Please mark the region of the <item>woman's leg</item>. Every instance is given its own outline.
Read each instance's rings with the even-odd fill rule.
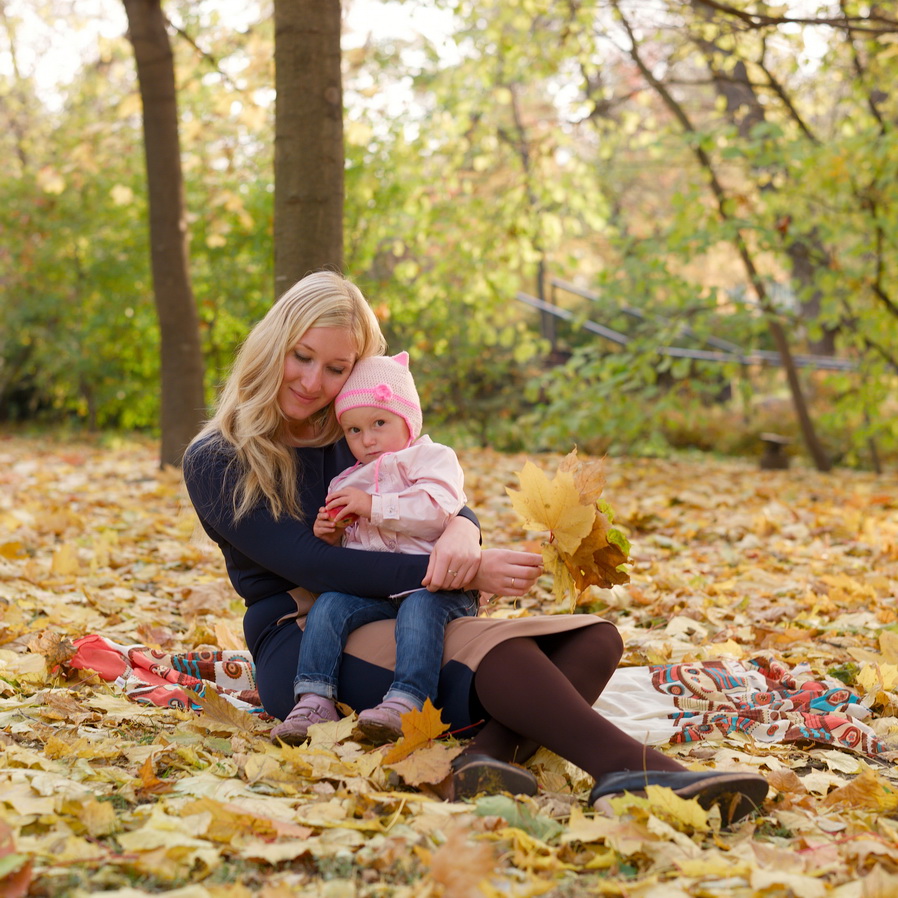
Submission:
[[[622,652],[620,636],[612,625],[598,624],[550,639],[543,650],[532,637],[507,640],[489,651],[478,667],[474,681],[478,699],[492,719],[468,745],[466,753],[483,753],[502,760],[523,762],[541,744],[595,777],[624,770],[684,770],[678,762],[628,736],[599,715],[592,707],[616,668]]]

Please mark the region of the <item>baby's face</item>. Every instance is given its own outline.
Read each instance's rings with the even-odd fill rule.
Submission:
[[[409,430],[403,418],[393,412],[371,407],[359,407],[345,412],[341,417],[340,421],[350,449],[357,460],[363,463],[370,463],[385,453],[400,451],[408,446],[410,435]]]

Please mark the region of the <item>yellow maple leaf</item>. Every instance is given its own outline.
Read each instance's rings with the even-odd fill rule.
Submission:
[[[574,578],[565,561],[561,556],[554,544],[545,544],[542,551],[544,568],[552,579],[554,593],[557,603],[563,601],[566,597],[579,596],[579,592],[576,588]],[[576,604],[576,597],[571,604]]]
[[[52,558],[50,567],[51,573],[64,577],[70,577],[80,572],[80,562],[78,556],[77,549],[69,543],[63,543],[54,553]]]
[[[442,722],[439,711],[435,708],[428,698],[421,711],[414,709],[402,715],[403,738],[396,743],[384,756],[383,763],[390,764],[401,760],[409,755],[418,748],[428,743],[448,730],[448,725]]]
[[[239,731],[255,731],[258,721],[250,714],[238,708],[212,689],[206,688],[205,696],[193,692],[189,698],[202,708],[203,716],[199,718],[198,723],[205,724],[210,719],[216,723],[235,728]]]
[[[103,802],[90,798],[82,803],[79,809],[78,818],[92,838],[96,838],[110,835],[121,828],[115,809],[110,802]]]
[[[856,678],[856,684],[862,689],[864,694],[877,693],[882,690],[894,690],[898,684],[898,667],[894,664],[868,664],[861,669]]]
[[[889,664],[894,664],[898,663],[898,633],[888,630],[884,630],[880,632],[878,639],[880,651],[885,662]]]
[[[553,591],[558,603],[567,598],[573,612],[590,586],[605,588],[629,582],[629,574],[620,567],[628,561],[629,543],[621,532],[611,528],[612,510],[600,497],[605,484],[603,462],[585,462],[578,459],[576,447],[560,462],[555,477],[550,479],[529,460],[518,475],[521,485],[521,491],[506,490],[525,529],[549,530],[550,537],[543,547],[544,568],[553,578]]]
[[[525,529],[550,532],[563,552],[574,553],[583,539],[591,532],[596,514],[594,505],[582,506],[580,493],[575,484],[573,474],[569,471],[559,471],[553,479],[549,480],[543,471],[528,461],[518,475],[521,486],[521,491],[506,490]]]

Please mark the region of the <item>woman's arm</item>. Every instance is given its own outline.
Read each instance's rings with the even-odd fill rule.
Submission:
[[[228,471],[228,455],[224,452],[201,445],[193,448],[185,464],[184,473],[187,490],[206,532],[222,547],[233,579],[235,574],[247,580],[281,578],[284,590],[299,585],[313,592],[332,590],[371,596],[387,596],[419,587],[428,565],[428,557],[423,555],[400,555],[330,546],[315,537],[309,524],[289,518],[274,519],[265,503],[236,523],[230,502],[235,480]],[[312,475],[308,471],[303,483],[304,492],[310,491],[308,502],[303,500],[311,523],[323,497],[324,485],[319,486],[320,495],[311,495]]]
[[[431,591],[466,588],[473,589],[493,595],[522,596],[530,590],[543,571],[541,554],[503,549],[489,549],[481,551],[479,545],[479,528],[459,514],[449,525],[432,552],[423,584]]]

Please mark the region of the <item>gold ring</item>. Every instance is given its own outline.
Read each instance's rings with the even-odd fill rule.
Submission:
[[[511,587],[514,588],[515,586],[516,579],[513,577],[511,580]]]
[[[451,575],[456,576],[458,572],[453,570],[449,569],[448,572]]]

